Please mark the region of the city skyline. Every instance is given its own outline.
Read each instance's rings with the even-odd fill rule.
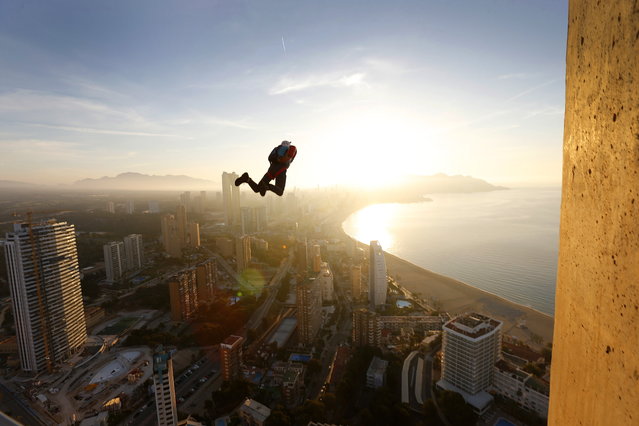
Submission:
[[[4,179],[39,183],[67,184],[77,180],[134,171],[149,174],[186,174],[216,181],[223,170],[247,170],[256,176],[264,173],[268,151],[283,139],[293,140],[301,151],[290,171],[290,184],[301,187],[384,184],[400,178],[403,173],[428,175],[440,172],[475,176],[499,184],[560,182],[565,60],[566,5],[555,2],[477,4],[405,1],[400,6],[384,2],[316,4],[269,2],[170,3],[158,8],[150,3],[95,5],[70,2],[54,6],[44,3],[0,6],[0,46],[13,60],[1,64],[0,104]],[[401,141],[396,168],[387,168],[388,151]]]

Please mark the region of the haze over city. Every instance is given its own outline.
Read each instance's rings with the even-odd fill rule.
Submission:
[[[295,0],[83,1],[3,0],[0,7],[0,425],[77,426],[360,426],[532,426],[635,425],[639,416],[639,290],[639,201],[638,0],[445,0]]]
[[[427,175],[439,173],[471,175],[498,184],[560,184],[567,4],[554,1],[519,2],[357,1],[353,2],[237,1],[166,2],[159,8],[156,2],[5,2],[0,5],[0,49],[7,60],[0,62],[0,136],[2,179],[34,183],[69,184],[77,180],[133,172],[155,175],[173,174],[218,181],[222,170],[262,172],[269,150],[283,139],[293,140],[301,151],[288,180],[296,187],[378,185],[395,181],[404,174]]]

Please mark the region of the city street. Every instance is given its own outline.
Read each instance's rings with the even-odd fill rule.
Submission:
[[[210,354],[203,357],[192,366],[181,374],[175,377],[175,386],[178,411],[186,412],[195,411],[192,409],[203,405],[203,402],[211,397],[211,393],[220,387],[222,382],[219,361],[219,356],[216,350]],[[122,423],[129,425],[151,426],[157,424],[157,419],[156,408],[154,399],[150,399],[140,408],[139,408]]]

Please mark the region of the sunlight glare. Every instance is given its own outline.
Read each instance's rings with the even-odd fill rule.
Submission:
[[[378,240],[384,250],[388,250],[392,249],[395,243],[393,236],[389,229],[396,217],[398,204],[375,204],[367,207],[355,213],[348,218],[344,225],[350,235],[359,241],[368,244],[373,240]]]
[[[323,136],[327,150],[336,155],[331,155],[330,163],[335,165],[343,181],[350,185],[374,188],[396,184],[408,174],[426,174],[438,171],[432,166],[437,162],[431,149],[434,144],[432,132],[409,115],[391,111],[371,111],[357,113],[337,121]]]

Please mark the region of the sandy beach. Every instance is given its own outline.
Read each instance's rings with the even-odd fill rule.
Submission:
[[[389,253],[385,251],[385,258],[388,274],[400,285],[418,296],[440,311],[447,312],[452,315],[468,312],[477,312],[490,316],[503,322],[503,334],[513,336],[534,347],[543,347],[547,343],[552,341],[554,321],[553,317],[534,309],[510,301],[457,280],[430,271]],[[344,238],[352,238],[343,231],[342,223],[355,210],[349,209],[336,215],[338,227],[341,231]],[[369,245],[358,243],[367,249]]]
[[[514,336],[533,346],[542,346],[552,341],[553,327],[553,318],[536,310],[517,304],[454,279],[432,272],[385,252],[385,257],[388,274],[396,280],[399,284],[441,310],[453,315],[466,312],[480,312],[504,322],[503,330],[504,334]],[[535,336],[539,336],[544,340],[542,344]]]

